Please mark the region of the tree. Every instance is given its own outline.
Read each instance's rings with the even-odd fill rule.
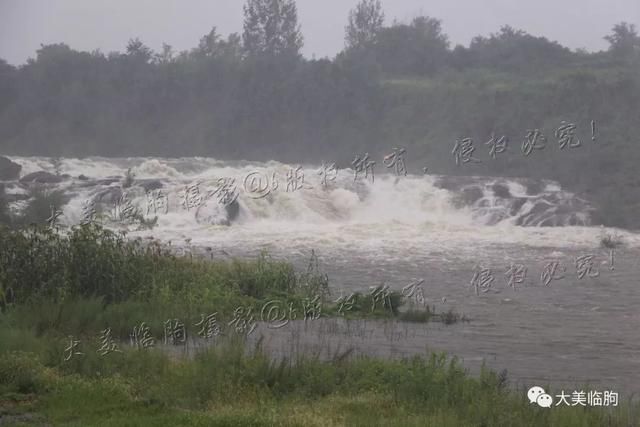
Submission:
[[[142,42],[138,37],[134,39],[130,39],[127,45],[126,50],[128,56],[135,59],[146,63],[150,61],[153,56],[153,51]]]
[[[220,40],[220,36],[217,32],[216,27],[213,27],[211,31],[206,35],[202,37],[199,41],[198,47],[197,47],[195,52],[203,56],[213,56],[217,53]]]
[[[491,34],[489,38],[478,36],[472,39],[468,52],[468,59],[474,66],[478,66],[509,71],[525,72],[529,71],[534,72],[545,66],[556,66],[564,64],[573,56],[570,50],[543,37],[535,37],[521,30],[517,30],[507,25],[501,27],[499,32]]]
[[[345,45],[347,49],[366,47],[375,43],[376,39],[382,28],[384,23],[384,15],[380,0],[361,0],[354,9],[349,12],[348,23],[345,29]]]
[[[200,39],[198,47],[193,50],[193,52],[197,57],[220,58],[218,57],[233,58],[240,58],[242,55],[242,42],[240,37],[236,32],[229,35],[226,41],[217,33],[216,27],[213,27],[211,31]]]
[[[174,57],[175,53],[172,46],[163,42],[162,47],[162,52],[155,54],[154,60],[159,64],[168,64],[174,61]]]
[[[248,0],[244,7],[244,28],[243,37],[244,47],[248,55],[260,55],[265,54],[271,56],[285,55],[298,56],[303,45],[303,37],[298,23],[297,8],[294,0]]]
[[[449,43],[447,36],[442,33],[441,22],[437,19],[421,16],[414,18],[410,25],[402,24],[396,24],[388,28],[383,28],[378,35],[378,40],[375,46],[376,56],[385,73],[395,75],[418,74],[427,75],[432,74],[446,65],[449,53],[448,49]]]
[[[4,60],[0,58],[0,112],[14,102],[14,98],[18,92],[16,86],[18,72],[16,68],[9,64]]]
[[[605,36],[604,39],[610,43],[610,51],[621,56],[627,56],[635,52],[640,51],[640,37],[639,37],[634,24],[629,24],[625,22],[620,23],[615,25],[612,30],[612,34]]]

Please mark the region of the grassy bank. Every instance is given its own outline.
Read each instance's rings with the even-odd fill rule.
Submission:
[[[337,356],[333,361],[323,362],[310,358],[274,361],[258,348],[247,352],[241,343],[229,342],[200,353],[192,360],[175,360],[160,352],[128,351],[103,358],[93,355],[77,362],[48,368],[35,353],[3,352],[0,356],[0,410],[5,420],[26,421],[24,425],[41,425],[45,421],[55,425],[141,426],[145,425],[294,426],[583,426],[637,426],[639,410],[624,403],[616,408],[557,407],[546,409],[529,404],[524,393],[509,391],[504,377],[485,370],[476,378],[470,377],[456,360],[440,355],[393,361]]]
[[[439,353],[403,360],[385,360],[354,355],[349,348],[335,353],[329,360],[301,354],[292,359],[275,358],[263,348],[261,339],[251,345],[244,335],[228,327],[239,307],[256,308],[255,321],[259,320],[259,307],[276,300],[284,307],[298,306],[298,320],[306,314],[304,307],[317,297],[326,304],[321,316],[340,316],[339,307],[328,298],[328,281],[312,259],[306,272],[298,273],[288,264],[262,256],[254,260],[210,261],[177,257],[160,244],[126,240],[123,236],[89,225],[60,234],[46,228],[16,230],[0,229],[0,302],[0,425],[142,426],[147,425],[294,426],[410,426],[414,425],[455,426],[636,426],[640,418],[640,407],[623,402],[616,408],[555,407],[547,410],[528,403],[524,392],[509,390],[507,378],[484,369],[477,378],[468,374],[458,361]],[[167,319],[180,319],[190,329],[207,314],[216,312],[222,331],[209,346],[192,353],[193,357],[180,357],[160,346],[145,348],[126,345],[134,325],[147,324],[158,342],[162,339],[162,328]],[[437,320],[451,324],[461,319],[454,313],[436,313],[432,310],[399,310],[401,295],[392,292],[373,309],[372,295],[355,294],[345,318],[383,318],[419,322]],[[108,328],[119,348],[101,355],[102,331]],[[74,340],[83,344],[68,351]]]
[[[307,270],[298,274],[289,263],[272,259],[265,253],[253,260],[209,260],[176,256],[170,247],[155,241],[132,240],[98,226],[78,226],[62,233],[45,226],[34,226],[21,229],[0,228],[0,308],[12,308],[18,318],[30,321],[20,323],[43,332],[49,329],[75,334],[107,327],[107,321],[112,328],[126,320],[130,323],[165,321],[168,317],[180,316],[189,321],[198,319],[201,314],[217,312],[221,319],[231,319],[239,307],[251,308],[256,315],[268,303],[276,301],[282,306],[292,307],[299,319],[306,314],[304,307],[317,303],[323,316],[343,315],[348,318],[395,318],[402,320],[424,322],[432,320],[454,323],[462,318],[454,312],[436,313],[435,309],[417,307],[412,302],[406,311],[400,310],[405,301],[400,293],[379,285],[371,292],[355,292],[341,303],[334,301],[330,294],[328,277],[320,271],[315,253],[311,257]],[[114,332],[126,338],[129,331],[116,328]],[[64,324],[66,318],[78,323],[77,328]]]

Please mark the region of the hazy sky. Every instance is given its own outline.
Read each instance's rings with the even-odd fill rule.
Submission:
[[[0,0],[0,57],[13,64],[23,64],[28,57],[33,57],[40,44],[63,42],[78,50],[123,51],[129,38],[138,37],[156,51],[165,41],[178,51],[195,47],[199,39],[215,25],[224,36],[231,32],[242,32],[242,0]],[[501,25],[507,24],[535,35],[542,35],[571,48],[604,49],[608,44],[601,38],[608,33],[616,22],[625,21],[640,27],[640,0],[383,0],[387,24],[395,20],[406,22],[416,15],[424,14],[443,20],[443,29],[453,43],[467,45],[474,35],[487,35],[498,30]],[[333,56],[343,47],[344,29],[348,12],[358,0],[297,0],[300,21],[305,38],[305,56]]]

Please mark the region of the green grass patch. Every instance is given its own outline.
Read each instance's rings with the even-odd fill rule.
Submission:
[[[12,402],[5,415],[31,414],[54,425],[110,426],[115,425],[251,425],[333,426],[354,425],[393,426],[416,425],[462,426],[636,426],[640,416],[638,405],[624,402],[618,407],[598,408],[555,407],[548,409],[529,404],[524,393],[508,390],[504,376],[483,369],[478,377],[471,377],[455,358],[435,354],[391,361],[358,356],[326,363],[310,357],[274,360],[259,348],[249,351],[239,342],[226,342],[201,352],[193,359],[174,359],[159,351],[123,353],[117,369],[103,367],[98,374],[90,374],[83,366],[47,367],[33,354],[9,352],[0,355],[0,378],[3,384],[0,402]]]

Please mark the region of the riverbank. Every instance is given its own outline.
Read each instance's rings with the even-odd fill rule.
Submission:
[[[553,407],[541,408],[528,402],[524,394],[508,390],[506,378],[486,370],[478,377],[469,377],[460,364],[442,354],[397,361],[363,358],[351,359],[348,354],[337,354],[333,361],[323,362],[309,358],[274,361],[257,348],[248,353],[237,343],[228,343],[201,353],[192,360],[173,360],[164,353],[128,351],[105,358],[87,353],[86,359],[57,368],[46,367],[34,353],[3,353],[0,357],[0,372],[2,387],[0,420],[31,425],[121,425],[294,426],[425,426],[620,426],[637,425],[640,410],[623,402],[616,408]]]
[[[354,352],[349,346],[314,353],[283,349],[278,355],[266,348],[261,327],[284,335],[289,327],[336,318],[349,327],[359,321],[403,321],[400,308],[401,294],[383,294],[380,287],[351,301],[329,302],[327,279],[311,259],[308,270],[298,274],[289,264],[269,259],[266,254],[254,260],[208,261],[176,257],[158,245],[144,245],[97,227],[79,227],[64,235],[45,228],[0,231],[0,274],[3,310],[0,319],[0,420],[11,425],[265,425],[349,425],[536,426],[545,425],[572,426],[633,425],[640,420],[640,408],[623,397],[616,407],[565,407],[541,408],[528,402],[525,391],[511,385],[506,371],[500,374],[484,369],[472,376],[457,359],[425,350],[422,355],[391,359]],[[426,322],[441,320],[445,329],[448,316],[425,309],[403,320]],[[183,352],[191,337],[195,337],[208,344]],[[319,311],[318,302],[327,302]]]

